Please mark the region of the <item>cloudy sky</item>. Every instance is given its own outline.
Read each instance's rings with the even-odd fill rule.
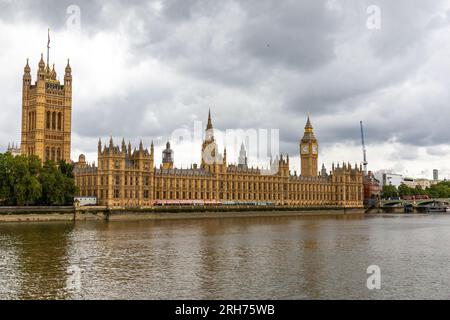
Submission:
[[[9,141],[20,141],[21,85],[24,63],[29,57],[34,82],[39,55],[46,51],[47,27],[51,29],[51,59],[61,77],[68,57],[73,70],[73,111],[72,158],[76,159],[79,153],[85,153],[89,160],[95,160],[98,137],[107,140],[112,135],[119,143],[123,136],[138,145],[141,136],[146,146],[155,140],[158,164],[162,145],[181,127],[193,131],[194,121],[205,121],[210,107],[216,129],[280,129],[280,150],[290,154],[292,170],[299,170],[298,143],[309,111],[320,146],[320,162],[330,166],[332,161],[362,162],[359,121],[364,121],[370,170],[387,169],[414,176],[431,177],[433,168],[439,169],[442,177],[450,177],[450,94],[450,1],[360,1],[356,0],[300,1],[238,0],[82,1],[24,1],[0,0],[0,111],[0,151],[4,151]],[[200,159],[199,141],[187,142],[172,142],[177,167]],[[236,161],[233,148],[229,145],[229,162]],[[377,6],[379,13],[371,5]]]

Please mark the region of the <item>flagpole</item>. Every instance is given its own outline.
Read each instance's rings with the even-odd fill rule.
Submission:
[[[49,69],[49,57],[50,41],[50,28],[48,28],[48,37],[47,52],[47,66]]]

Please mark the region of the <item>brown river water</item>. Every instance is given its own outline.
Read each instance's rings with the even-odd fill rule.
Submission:
[[[130,221],[44,222],[0,223],[0,299],[383,299],[450,298],[450,215],[385,215],[370,217],[276,217],[207,219],[168,221]],[[370,265],[378,265],[381,276],[380,289],[369,290],[366,284],[368,276],[367,269]]]

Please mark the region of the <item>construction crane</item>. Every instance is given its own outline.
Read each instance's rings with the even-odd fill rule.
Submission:
[[[364,174],[367,175],[367,166],[368,164],[366,156],[366,150],[364,136],[363,123],[364,122],[360,121],[361,135],[362,144],[363,154],[363,162]]]

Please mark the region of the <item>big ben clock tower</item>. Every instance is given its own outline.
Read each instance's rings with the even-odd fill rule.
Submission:
[[[310,177],[317,176],[318,172],[318,143],[316,138],[313,132],[313,128],[311,124],[309,116],[308,117],[303,137],[300,141],[300,147],[301,169],[301,175]]]

